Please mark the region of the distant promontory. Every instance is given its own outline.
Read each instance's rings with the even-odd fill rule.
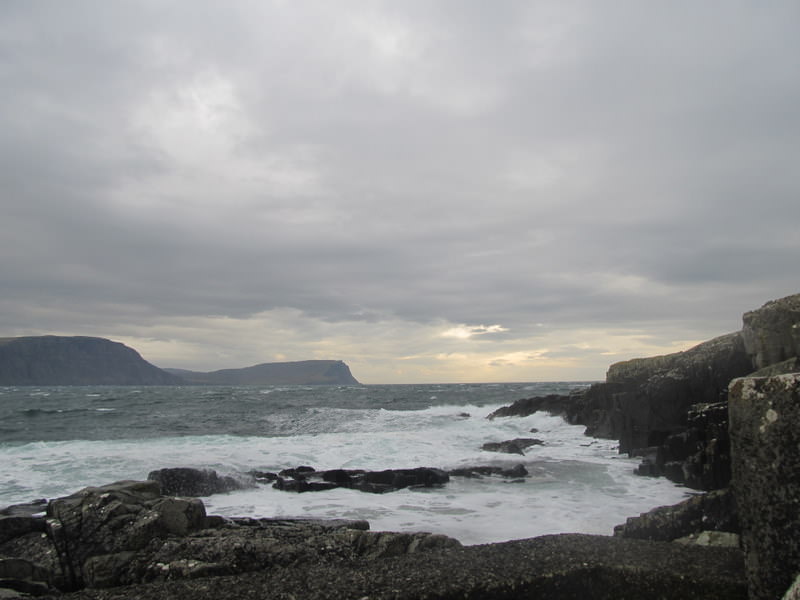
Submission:
[[[78,336],[47,336],[0,338],[0,385],[13,386],[35,385],[39,386],[62,385],[178,385],[184,383],[181,379],[145,361],[137,351],[121,343],[102,338]]]
[[[352,375],[348,366],[342,360],[307,360],[307,361],[264,363],[244,368],[219,370],[211,372],[198,372],[180,369],[165,369],[168,373],[178,376],[188,383],[210,385],[293,385],[339,384],[343,385],[359,383]]]
[[[200,372],[178,369],[161,369],[144,360],[137,351],[121,343],[98,337],[46,335],[25,337],[0,338],[0,386],[103,385],[275,385],[358,384],[345,363],[339,360],[316,360],[276,363],[266,363],[239,369],[227,369],[210,372]]]

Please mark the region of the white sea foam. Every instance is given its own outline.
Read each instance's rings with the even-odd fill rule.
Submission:
[[[509,467],[522,462],[531,475],[516,483],[497,477],[470,479],[454,477],[442,488],[407,490],[378,495],[343,489],[301,494],[282,492],[267,486],[204,498],[209,513],[253,517],[290,516],[369,519],[373,530],[430,531],[450,535],[469,545],[560,532],[611,533],[614,525],[655,506],[674,503],[685,497],[685,490],[665,480],[633,476],[635,461],[618,456],[614,442],[583,437],[583,428],[569,425],[559,418],[539,413],[523,418],[484,419],[496,406],[440,406],[422,410],[409,410],[309,408],[303,416],[278,414],[265,417],[286,434],[272,437],[217,435],[170,437],[142,440],[66,441],[0,445],[0,460],[6,466],[0,476],[0,505],[68,494],[82,487],[124,479],[145,478],[151,469],[174,466],[213,468],[222,473],[237,473],[253,469],[274,471],[298,465],[310,465],[318,469],[347,468],[380,469],[425,466],[450,468],[490,464]],[[480,450],[482,443],[518,437],[537,437],[545,443],[528,449],[525,456],[491,453]]]

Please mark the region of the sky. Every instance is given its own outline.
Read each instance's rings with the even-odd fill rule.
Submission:
[[[140,0],[47,2],[43,0],[3,0],[0,11],[0,335],[92,335],[124,342],[157,366],[208,370],[305,359],[343,359],[362,383],[472,382],[601,380],[613,362],[687,349],[697,343],[741,328],[742,313],[800,290],[800,5],[795,1],[513,1]]]

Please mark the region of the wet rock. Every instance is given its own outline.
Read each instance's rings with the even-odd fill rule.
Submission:
[[[797,566],[800,562],[800,427],[800,374],[787,374],[766,378],[742,378],[732,382],[730,390],[730,425],[733,465],[732,485],[739,507],[750,597],[754,599],[778,598],[789,588],[797,573]]]
[[[162,493],[166,495],[199,497],[255,487],[255,481],[251,476],[244,474],[239,478],[218,475],[216,471],[209,469],[199,469],[183,467],[165,468],[152,471],[148,474],[147,479],[158,482]]]
[[[314,468],[310,466],[297,466],[299,467],[285,469],[281,470],[278,474],[279,477],[287,478],[301,479],[305,478],[315,472]]]
[[[497,475],[506,478],[521,478],[529,475],[528,471],[523,464],[517,464],[510,468],[506,468],[497,466],[484,466],[462,467],[448,471],[450,476],[455,476],[471,478],[479,478],[485,476]]]
[[[517,400],[509,406],[502,407],[489,414],[486,418],[490,420],[501,417],[509,417],[511,416],[522,417],[530,415],[540,411],[552,414],[564,414],[574,402],[574,398],[569,395],[560,395],[553,394],[544,396]]]
[[[337,469],[319,472],[311,470],[298,471],[294,469],[288,469],[280,472],[294,475],[295,479],[286,479],[279,477],[272,486],[277,489],[285,491],[300,492],[321,491],[342,487],[370,493],[385,493],[409,487],[431,487],[445,484],[449,479],[449,475],[440,469],[422,467],[411,469],[392,469],[377,471]]]
[[[637,517],[629,517],[625,524],[615,526],[614,537],[660,541],[669,541],[705,531],[721,531],[739,534],[740,529],[735,499],[730,489],[724,489],[694,496],[673,506],[658,507]]]
[[[516,439],[499,442],[488,442],[483,444],[481,449],[485,451],[523,455],[525,454],[524,450],[532,446],[539,445],[543,445],[544,441],[534,438],[516,438]]]

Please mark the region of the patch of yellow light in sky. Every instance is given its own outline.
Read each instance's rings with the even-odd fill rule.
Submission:
[[[493,325],[487,326],[483,325],[471,326],[461,324],[459,325],[448,329],[440,333],[440,337],[462,339],[468,339],[475,335],[479,335],[509,331],[508,329],[499,325]]]

